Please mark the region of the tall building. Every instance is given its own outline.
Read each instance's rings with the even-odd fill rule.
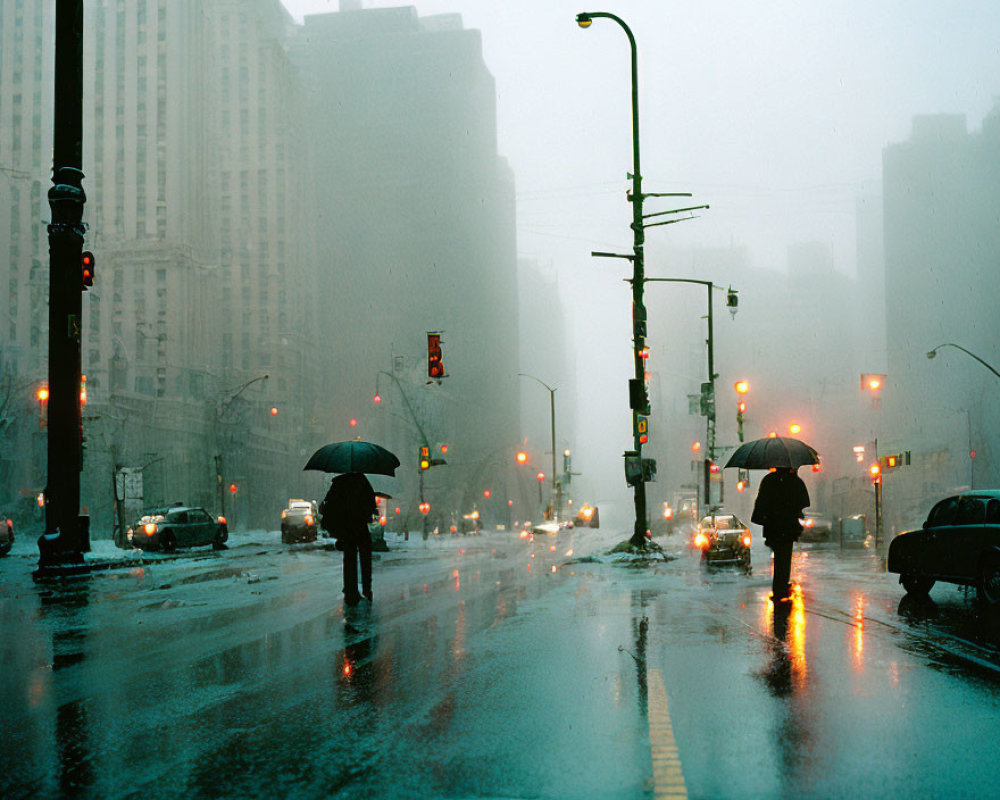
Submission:
[[[208,3],[203,0],[90,0],[84,14],[84,147],[86,247],[96,253],[96,281],[84,299],[82,360],[89,400],[84,412],[85,466],[82,501],[97,531],[110,529],[117,504],[109,491],[111,476],[123,466],[143,472],[145,505],[181,500],[218,509],[227,501],[235,525],[262,524],[285,495],[294,491],[305,445],[316,438],[310,429],[317,388],[309,363],[315,338],[311,303],[302,301],[307,280],[303,229],[298,80],[284,50],[293,22],[277,0]],[[2,142],[0,189],[8,198],[0,214],[11,214],[8,230],[17,231],[0,270],[12,292],[2,342],[7,383],[45,380],[44,296],[48,275],[44,224],[51,135],[53,16],[46,4],[1,0],[4,72],[0,74],[0,114],[10,114]],[[6,489],[41,489],[45,471],[36,452]],[[238,490],[229,498],[219,492],[223,483]]]
[[[277,0],[86,0],[84,35],[84,170],[86,247],[96,255],[96,283],[84,296],[82,362],[87,384],[83,501],[96,536],[124,518],[122,498],[109,491],[124,467],[142,476],[142,505],[181,501],[226,511],[234,527],[271,525],[287,496],[317,496],[324,478],[300,469],[312,450],[331,440],[380,436],[399,450],[406,466],[404,490],[415,497],[417,446],[424,443],[447,445],[449,471],[434,469],[419,482],[439,499],[435,513],[458,514],[474,505],[486,483],[503,484],[507,460],[519,437],[518,314],[513,177],[497,150],[494,82],[482,59],[479,33],[464,29],[458,16],[419,18],[414,9],[361,10],[311,17],[298,27]],[[0,315],[0,437],[0,489],[30,498],[44,486],[45,423],[34,394],[46,377],[47,205],[53,76],[53,12],[47,4],[0,0],[0,227],[11,235],[0,255],[0,281],[9,293]],[[441,331],[447,379],[427,383],[426,332]],[[370,400],[380,380],[389,400],[380,410]]]
[[[321,323],[327,337],[321,369],[328,406],[327,424],[337,439],[365,432],[374,420],[371,397],[377,381],[399,413],[395,427],[386,434],[401,451],[402,479],[411,495],[418,491],[413,471],[421,439],[449,443],[448,467],[431,469],[424,478],[425,492],[447,492],[436,505],[450,513],[468,509],[488,482],[501,480],[519,435],[517,274],[513,177],[497,150],[494,80],[483,62],[479,31],[464,29],[457,14],[420,18],[413,7],[344,11],[305,17],[296,53],[309,93],[313,198]],[[422,368],[428,331],[443,331],[444,362],[448,375],[441,384],[428,384]],[[358,430],[347,428],[349,418],[361,418]]]
[[[5,299],[0,304],[0,498],[7,504],[20,497],[28,510],[45,481],[44,405],[36,399],[36,393],[47,380],[48,316],[48,247],[44,220],[49,217],[47,200],[52,146],[52,80],[54,6],[43,3],[25,3],[21,0],[0,0],[0,286]]]
[[[1000,248],[1000,103],[986,117],[979,132],[969,132],[964,115],[915,116],[910,139],[885,147],[883,158],[884,228],[887,364],[885,436],[886,451],[911,450],[913,464],[885,477],[885,493],[895,493],[894,507],[901,509],[902,524],[920,523],[931,500],[960,486],[993,487],[1000,481],[1000,435],[992,423],[1000,409],[996,375],[955,347],[941,348],[931,360],[926,355],[941,344],[954,343],[1000,369],[1000,328],[993,302]]]

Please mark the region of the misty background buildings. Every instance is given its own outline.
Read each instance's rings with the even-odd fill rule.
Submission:
[[[362,8],[359,2],[296,22],[277,0],[95,0],[85,6],[85,170],[87,246],[97,257],[97,279],[84,300],[83,362],[87,385],[84,497],[96,532],[110,530],[115,466],[142,470],[146,504],[179,500],[228,511],[235,525],[272,526],[288,496],[319,496],[324,478],[300,471],[308,454],[321,444],[358,435],[383,441],[401,455],[402,507],[415,498],[419,438],[448,446],[448,466],[428,472],[428,487],[444,509],[465,512],[491,487],[531,514],[534,485],[513,469],[512,453],[527,439],[535,457],[548,465],[548,396],[521,371],[557,387],[559,449],[574,449],[578,499],[628,506],[620,453],[629,446],[626,377],[629,342],[600,336],[606,325],[573,303],[590,273],[518,255],[516,176],[497,145],[496,84],[482,53],[482,33],[465,28],[458,14],[422,15],[414,8]],[[989,307],[1000,250],[1000,119],[996,110],[980,124],[955,115],[917,115],[911,137],[885,146],[881,187],[858,187],[854,252],[812,239],[789,241],[786,262],[761,268],[745,245],[677,245],[669,235],[649,237],[648,275],[707,279],[739,289],[742,307],[733,320],[716,305],[715,340],[720,444],[736,444],[734,380],[751,380],[746,437],[785,431],[793,420],[824,457],[823,472],[808,478],[817,506],[831,514],[867,512],[871,491],[852,446],[912,452],[912,464],[885,477],[885,497],[890,526],[918,522],[932,497],[959,486],[998,486],[997,378],[953,347],[928,361],[926,351],[954,341],[997,366],[999,324]],[[44,438],[35,391],[46,376],[47,202],[50,161],[53,9],[48,2],[0,1],[0,247],[0,280],[8,295],[0,310],[0,500],[31,503],[44,484]],[[651,513],[695,478],[690,444],[704,438],[704,417],[689,413],[689,398],[706,378],[704,291],[663,283],[649,288],[652,454],[659,461],[659,479],[650,487]],[[443,330],[446,381],[426,384],[425,334]],[[888,375],[878,409],[858,383],[866,371]],[[577,405],[610,396],[608,418],[581,420]],[[601,305],[627,317],[628,298],[599,286]],[[727,503],[747,503],[728,483]],[[616,223],[627,232],[625,204]],[[607,429],[623,432],[609,447]]]

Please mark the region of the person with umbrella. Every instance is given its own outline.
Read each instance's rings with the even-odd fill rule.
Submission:
[[[326,445],[311,456],[304,469],[340,473],[332,480],[330,488],[321,506],[321,523],[337,540],[344,553],[343,568],[345,603],[350,606],[358,605],[363,595],[370,603],[373,599],[372,584],[372,542],[368,524],[377,512],[375,493],[365,473],[393,476],[400,462],[394,454],[376,444],[355,440]],[[358,592],[358,567],[360,561],[362,592]]]
[[[372,584],[372,542],[368,525],[377,510],[374,490],[363,473],[345,473],[334,478],[320,508],[323,525],[336,539],[343,552],[343,586],[344,602],[349,606],[357,606],[363,595],[370,603],[373,599]],[[358,592],[358,572],[359,558],[362,592]]]
[[[762,525],[765,544],[773,550],[772,596],[775,602],[787,599],[790,594],[790,573],[793,544],[801,535],[802,527],[799,521],[803,510],[811,502],[806,487],[794,468],[776,468],[761,480],[751,519],[753,523]]]
[[[806,486],[796,472],[800,465],[820,463],[818,453],[810,446],[796,439],[777,437],[770,437],[742,444],[730,458],[725,466],[749,469],[770,469],[769,473],[761,482],[750,521],[762,526],[765,543],[773,552],[772,599],[776,602],[788,599],[790,592],[790,575],[793,544],[801,535],[802,527],[799,521],[804,508],[809,507],[810,499]]]

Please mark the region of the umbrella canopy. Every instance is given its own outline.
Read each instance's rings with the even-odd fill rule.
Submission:
[[[797,439],[782,437],[769,437],[744,443],[734,452],[725,465],[726,468],[762,469],[779,468],[788,468],[795,469],[801,466],[819,463],[820,459],[816,450],[807,444]]]
[[[314,452],[303,469],[335,473],[363,473],[393,476],[396,467],[400,465],[399,459],[392,453],[379,445],[358,440],[330,443]]]

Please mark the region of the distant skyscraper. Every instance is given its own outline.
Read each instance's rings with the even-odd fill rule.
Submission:
[[[426,331],[444,330],[444,363],[450,376],[442,386],[416,386],[431,430],[426,436],[451,440],[451,460],[469,462],[486,460],[519,435],[518,406],[517,276],[513,177],[497,150],[494,81],[483,61],[479,31],[465,30],[458,15],[419,18],[413,7],[348,11],[306,17],[296,54],[310,92],[311,170],[319,279],[327,353],[322,369],[331,406],[343,418],[369,396],[378,371],[388,369],[394,354],[414,365],[410,380],[419,375]]]
[[[984,120],[981,133],[969,133],[964,115],[915,116],[910,139],[885,148],[883,159],[885,282],[888,372],[885,395],[887,427],[895,433],[897,443],[928,457],[922,470],[900,470],[899,481],[909,481],[915,497],[922,492],[938,493],[974,481],[977,487],[995,486],[1000,477],[1000,439],[994,422],[1000,407],[998,379],[967,355],[953,348],[942,349],[933,362],[925,354],[942,343],[957,343],[997,367],[1000,362],[1000,322],[995,312],[1000,236],[1000,104]]]

